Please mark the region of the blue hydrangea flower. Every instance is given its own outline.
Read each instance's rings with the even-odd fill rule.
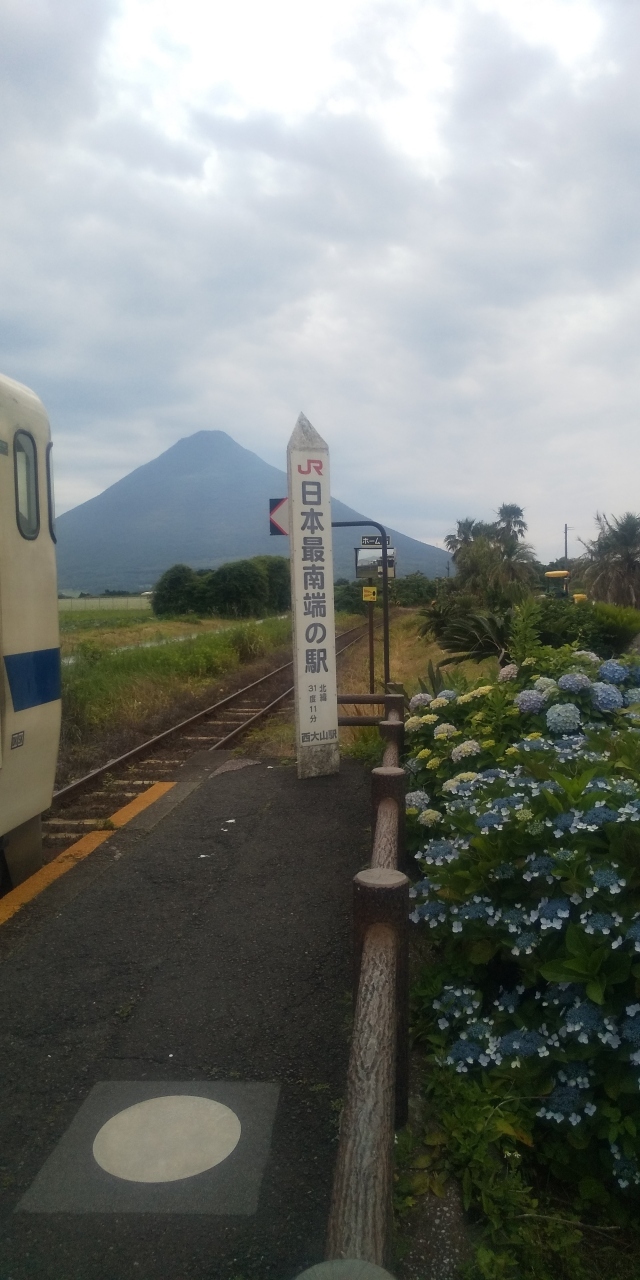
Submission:
[[[496,829],[501,830],[504,822],[504,814],[489,811],[476,819],[476,824],[480,827],[483,834],[492,829]]]
[[[445,923],[447,914],[446,907],[441,902],[435,901],[430,901],[417,906],[411,914],[410,919],[417,924],[422,918],[431,928],[435,928],[438,924]]]
[[[452,914],[456,914],[459,920],[464,921],[470,921],[480,919],[486,919],[488,913],[487,904],[481,901],[471,901],[458,908],[452,908]]]
[[[572,734],[580,728],[581,720],[580,711],[574,703],[565,703],[551,706],[546,714],[547,726],[552,733],[561,734]]]
[[[618,710],[622,707],[624,702],[623,697],[619,690],[611,684],[602,682],[597,682],[592,685],[591,692],[591,697],[594,704],[599,711],[604,712],[609,712]]]
[[[625,1018],[621,1028],[622,1036],[636,1048],[640,1047],[640,1016],[634,1013],[634,1016]]]
[[[466,1032],[467,1036],[473,1041],[479,1041],[485,1039],[489,1039],[493,1033],[493,1025],[488,1019],[481,1021],[472,1021],[468,1024]]]
[[[483,770],[479,773],[478,777],[484,781],[488,782],[500,779],[506,776],[505,771],[497,768]]]
[[[562,832],[569,829],[574,825],[576,818],[575,812],[573,812],[554,815],[553,822],[554,829],[558,832]]]
[[[556,865],[554,859],[546,855],[529,855],[526,861],[528,866],[523,873],[523,879],[527,882],[542,876],[547,877],[551,881],[550,874]]]
[[[636,686],[640,685],[640,665],[632,665],[629,669],[628,679],[631,684]]]
[[[598,913],[586,912],[581,915],[580,920],[584,927],[587,934],[608,936],[614,928],[621,922],[621,918],[607,913]]]
[[[546,1050],[545,1038],[535,1031],[525,1030],[516,1030],[508,1033],[499,1040],[499,1051],[504,1055],[516,1055],[522,1057],[531,1057],[542,1050]]]
[[[636,952],[640,952],[640,919],[632,923],[626,933],[625,941],[630,941],[634,943],[634,949]]]
[[[599,668],[598,673],[599,678],[608,683],[616,685],[624,683],[629,674],[629,667],[613,659],[604,662]]]
[[[566,673],[559,678],[558,683],[558,688],[564,692],[576,694],[581,693],[591,688],[592,683],[588,676],[582,673]]]
[[[580,985],[576,983],[554,983],[549,986],[542,1001],[543,1006],[550,1005],[564,1007],[574,1004],[579,998],[582,993],[582,989]]]
[[[522,988],[509,991],[501,991],[500,995],[494,1000],[494,1006],[504,1012],[514,1013],[520,1003],[523,992]]]
[[[419,774],[422,770],[422,762],[413,757],[406,760],[404,764],[404,767],[407,772],[412,775]]]
[[[501,881],[512,879],[516,876],[516,869],[513,864],[506,862],[502,862],[492,870],[491,874],[492,878]]]
[[[624,694],[624,704],[627,706],[631,706],[640,702],[640,688],[634,687]]]
[[[511,953],[517,956],[521,954],[531,954],[540,941],[539,935],[532,931],[525,930],[518,935],[511,948]]]
[[[453,701],[458,696],[456,691],[452,689],[444,689],[439,691],[437,695],[438,698],[444,698],[448,701]]]
[[[617,821],[618,817],[618,810],[613,809],[605,805],[601,805],[588,810],[581,815],[583,823],[589,826],[599,827],[609,822]]]
[[[472,1041],[464,1039],[460,1039],[450,1047],[447,1055],[446,1062],[451,1065],[456,1064],[458,1072],[464,1072],[468,1071],[468,1065],[472,1065],[479,1061],[481,1065],[487,1065],[489,1061],[482,1046]]]
[[[513,907],[503,911],[502,916],[502,920],[507,926],[509,933],[516,933],[520,931],[523,925],[528,924],[526,912],[519,908]]]
[[[431,694],[422,692],[414,695],[411,699],[409,704],[409,708],[412,712],[421,707],[427,707],[433,699]]]
[[[626,884],[626,880],[620,878],[617,867],[602,867],[593,871],[592,876],[593,882],[597,889],[608,889],[610,893],[615,894]]]
[[[521,713],[527,713],[538,714],[543,710],[546,703],[546,699],[543,693],[533,690],[524,690],[516,695],[514,702]]]
[[[424,851],[419,855],[422,860],[431,865],[441,866],[454,860],[458,855],[458,849],[453,842],[444,840],[429,841]]]
[[[581,1042],[588,1043],[590,1034],[597,1034],[604,1026],[603,1018],[597,1006],[590,1001],[584,1001],[569,1010],[566,1016],[565,1025],[568,1032],[579,1032],[578,1038]]]
[[[620,1041],[615,1023],[609,1018],[604,1016],[595,1004],[589,1000],[585,1000],[567,1012],[565,1020],[565,1030],[569,1033],[576,1033],[579,1043],[588,1044],[592,1036],[596,1036],[604,1044],[608,1044],[613,1048],[618,1048]]]
[[[538,909],[538,914],[542,930],[552,928],[558,930],[562,929],[564,920],[568,919],[570,915],[570,903],[568,898],[557,898],[545,903],[541,903]]]
[[[423,789],[406,793],[405,802],[406,808],[416,808],[421,811],[429,807],[429,796]]]
[[[610,1148],[613,1156],[613,1173],[619,1186],[624,1189],[630,1185],[640,1186],[640,1170],[636,1160],[621,1153],[616,1144],[611,1144]]]
[[[544,1118],[553,1119],[559,1122],[574,1115],[584,1107],[584,1101],[579,1090],[565,1085],[557,1085],[547,1099],[546,1098],[543,1108],[536,1114]]]

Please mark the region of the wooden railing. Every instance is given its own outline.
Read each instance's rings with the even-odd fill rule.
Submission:
[[[385,719],[366,716],[340,717],[339,723],[352,725],[377,724],[386,742],[382,767],[372,770],[372,865],[355,876],[353,887],[354,943],[354,1021],[329,1220],[326,1259],[364,1260],[382,1267],[389,1262],[391,1245],[394,1130],[406,1123],[408,1102],[408,939],[409,881],[405,871],[404,815],[406,776],[400,765],[403,742],[404,701],[401,695],[340,695],[339,704],[384,704]]]

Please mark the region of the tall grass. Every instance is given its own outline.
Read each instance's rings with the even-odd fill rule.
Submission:
[[[265,619],[260,625],[249,622],[179,642],[120,650],[106,650],[88,640],[76,646],[73,664],[63,668],[63,721],[65,732],[75,739],[82,738],[89,730],[118,728],[138,724],[168,707],[186,694],[192,695],[217,678],[286,644],[290,637],[290,617]]]

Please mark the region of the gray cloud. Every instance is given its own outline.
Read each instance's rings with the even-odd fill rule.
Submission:
[[[336,495],[425,540],[439,540],[459,515],[487,516],[503,500],[521,501],[542,553],[556,552],[565,520],[587,534],[593,512],[637,506],[633,476],[638,464],[638,377],[634,337],[640,304],[638,269],[638,33],[628,4],[603,3],[604,34],[593,75],[577,77],[546,50],[524,44],[499,20],[469,5],[453,59],[453,83],[442,109],[443,171],[434,177],[393,146],[366,112],[366,87],[387,96],[398,91],[385,43],[404,18],[403,6],[374,8],[343,50],[363,103],[340,116],[321,108],[293,123],[265,111],[232,120],[218,103],[192,114],[184,139],[168,138],[142,114],[121,106],[100,62],[114,7],[54,0],[11,7],[0,21],[3,119],[0,296],[1,368],[36,388],[50,409],[58,444],[58,489],[67,506],[89,496],[193,429],[220,427],[276,465],[301,406],[332,444]]]

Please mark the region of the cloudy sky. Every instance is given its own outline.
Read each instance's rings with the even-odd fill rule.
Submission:
[[[0,370],[36,389],[48,408],[56,438],[58,509],[73,507],[196,429],[220,428],[273,464],[283,466],[286,442],[301,408],[331,445],[336,496],[416,537],[439,544],[459,516],[487,517],[504,500],[524,505],[533,541],[542,557],[559,554],[566,520],[573,539],[591,534],[594,511],[640,510],[639,360],[640,26],[636,0],[268,0],[0,0]]]

